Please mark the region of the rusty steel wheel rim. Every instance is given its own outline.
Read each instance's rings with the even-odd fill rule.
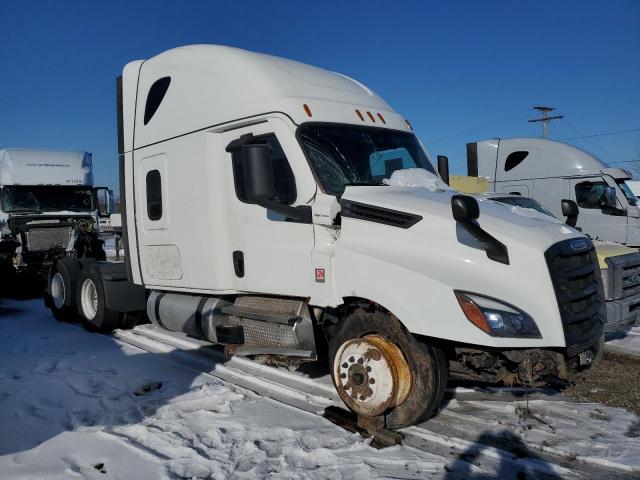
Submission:
[[[347,406],[359,415],[368,416],[377,416],[405,401],[411,389],[412,380],[410,369],[402,352],[395,344],[378,335],[369,335],[362,338],[349,340],[341,345],[335,357],[333,369],[335,381],[338,393]]]

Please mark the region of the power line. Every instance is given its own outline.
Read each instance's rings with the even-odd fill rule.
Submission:
[[[600,133],[576,137],[560,138],[556,140],[574,140],[591,138],[595,137],[613,135],[630,133],[640,131],[640,128],[635,128],[633,129],[623,130],[617,131]]]
[[[615,160],[617,160],[617,157],[610,152],[594,142],[581,133],[573,124],[566,119],[564,119],[564,122],[581,137],[581,139],[587,142],[609,156]]]
[[[633,163],[640,163],[640,159],[634,159],[632,160],[623,161],[609,162],[609,164],[616,164]]]
[[[447,136],[438,138],[434,140],[427,140],[425,143],[429,146],[442,143],[448,142],[448,141],[473,132],[499,124],[507,120],[510,120],[516,117],[524,115],[519,112],[517,113],[511,113],[502,117],[500,117],[490,122],[481,124],[477,126],[460,131]]]

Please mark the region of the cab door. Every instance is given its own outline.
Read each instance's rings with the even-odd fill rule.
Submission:
[[[577,227],[581,227],[583,232],[587,234],[593,239],[627,243],[627,215],[618,197],[619,209],[603,208],[601,202],[605,189],[610,186],[603,177],[586,177],[571,180],[571,197],[577,204],[580,212],[577,221]]]
[[[237,291],[305,297],[310,295],[313,277],[311,258],[314,242],[314,231],[311,223],[300,223],[248,201],[244,195],[242,156],[238,154],[228,153],[228,161],[232,164],[227,181],[232,186],[229,202],[229,225],[232,250],[229,254],[229,261],[233,261]],[[293,206],[310,205],[315,195],[316,185],[308,165],[289,125],[278,117],[264,122],[223,133],[223,144],[226,145],[246,135],[251,135],[249,143],[265,143],[271,145],[276,189],[280,201]]]

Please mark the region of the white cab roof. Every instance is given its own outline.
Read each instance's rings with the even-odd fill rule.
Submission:
[[[138,99],[136,104],[135,139],[136,148],[173,137],[270,112],[283,112],[298,124],[311,121],[350,123],[409,130],[405,121],[380,97],[364,85],[344,75],[283,58],[220,45],[190,45],[169,50],[147,60],[129,63],[122,74],[125,83],[136,76],[131,74],[139,69]],[[143,119],[149,90],[153,83],[164,77],[172,78],[166,93],[155,114],[145,126]],[[125,134],[125,150],[132,149],[131,138]],[[305,111],[304,104],[309,106],[311,117]],[[356,108],[362,113],[364,121],[356,114]],[[130,91],[131,85],[124,84],[125,91]],[[378,115],[383,115],[384,123]],[[372,121],[367,112],[371,112]]]
[[[93,185],[92,170],[92,157],[90,153],[82,151],[55,151],[49,150],[15,149],[0,149],[0,185]]]
[[[575,176],[607,174],[615,178],[631,178],[631,174],[626,170],[619,168],[612,168],[596,157],[581,149],[565,143],[539,138],[518,137],[520,138],[497,138],[478,142],[479,174],[493,180],[497,169],[499,179],[519,178],[520,179],[550,177],[568,177]],[[505,171],[505,161],[510,154],[518,151],[525,151],[529,154],[518,166],[509,171]],[[495,163],[497,149],[497,166]]]

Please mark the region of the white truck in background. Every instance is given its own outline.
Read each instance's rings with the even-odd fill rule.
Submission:
[[[515,138],[501,139],[497,138],[467,144],[467,167],[469,176],[484,177],[488,179],[490,190],[502,193],[511,193],[534,198],[557,217],[562,218],[561,199],[569,199],[575,201],[579,208],[577,226],[593,239],[620,243],[632,247],[640,247],[640,212],[639,201],[626,183],[633,177],[630,172],[621,168],[612,168],[594,156],[581,149],[564,143],[537,138]]]
[[[531,190],[525,185],[515,185],[509,182],[499,183],[494,179],[477,175],[477,144],[469,144],[466,149],[470,154],[468,158],[468,169],[474,176],[449,176],[449,159],[443,155],[438,155],[438,172],[445,182],[458,191],[475,195],[514,207],[528,209],[555,219],[566,217],[566,222],[569,226],[580,229],[579,222],[581,210],[575,201],[569,198],[570,194],[567,184],[571,178],[559,183],[553,178],[536,179],[530,182]],[[636,249],[608,240],[593,240],[603,282],[606,304],[606,315],[605,332],[611,334],[625,331],[640,322],[640,252]],[[560,186],[560,192],[548,192],[543,187],[551,185]],[[523,151],[516,149],[520,158],[528,158]],[[538,198],[532,198],[523,194],[533,192]],[[501,188],[502,192],[489,190],[493,188]],[[523,142],[513,143],[512,149]],[[540,162],[544,167],[549,165],[545,162]],[[506,164],[509,170],[516,168]],[[551,210],[554,205],[556,214]],[[553,146],[543,142],[549,148]],[[562,193],[565,193],[567,198],[563,198]]]
[[[10,284],[12,274],[17,271],[26,270],[37,273],[47,273],[52,262],[65,255],[103,259],[104,253],[101,240],[97,237],[99,216],[109,215],[105,208],[100,214],[99,203],[109,205],[112,194],[105,188],[93,188],[92,161],[91,154],[83,151],[57,151],[7,148],[0,150],[0,269],[5,287]]]
[[[631,191],[636,197],[640,199],[640,181],[636,180],[630,180],[626,182],[627,185]]]
[[[335,386],[346,405],[360,416],[391,428],[413,424],[434,414],[443,397],[449,372],[472,379],[539,385],[557,379],[565,380],[600,359],[605,302],[593,243],[580,232],[544,218],[526,218],[488,200],[478,200],[440,187],[432,165],[407,121],[367,87],[346,76],[285,59],[223,46],[195,45],[173,49],[149,59],[128,63],[117,83],[121,203],[126,254],[122,263],[66,258],[56,261],[50,272],[48,304],[58,318],[80,319],[89,329],[103,331],[130,325],[145,312],[156,325],[224,345],[228,354],[267,357],[292,363],[327,360]],[[434,180],[427,189],[410,187],[393,180],[410,168]]]

